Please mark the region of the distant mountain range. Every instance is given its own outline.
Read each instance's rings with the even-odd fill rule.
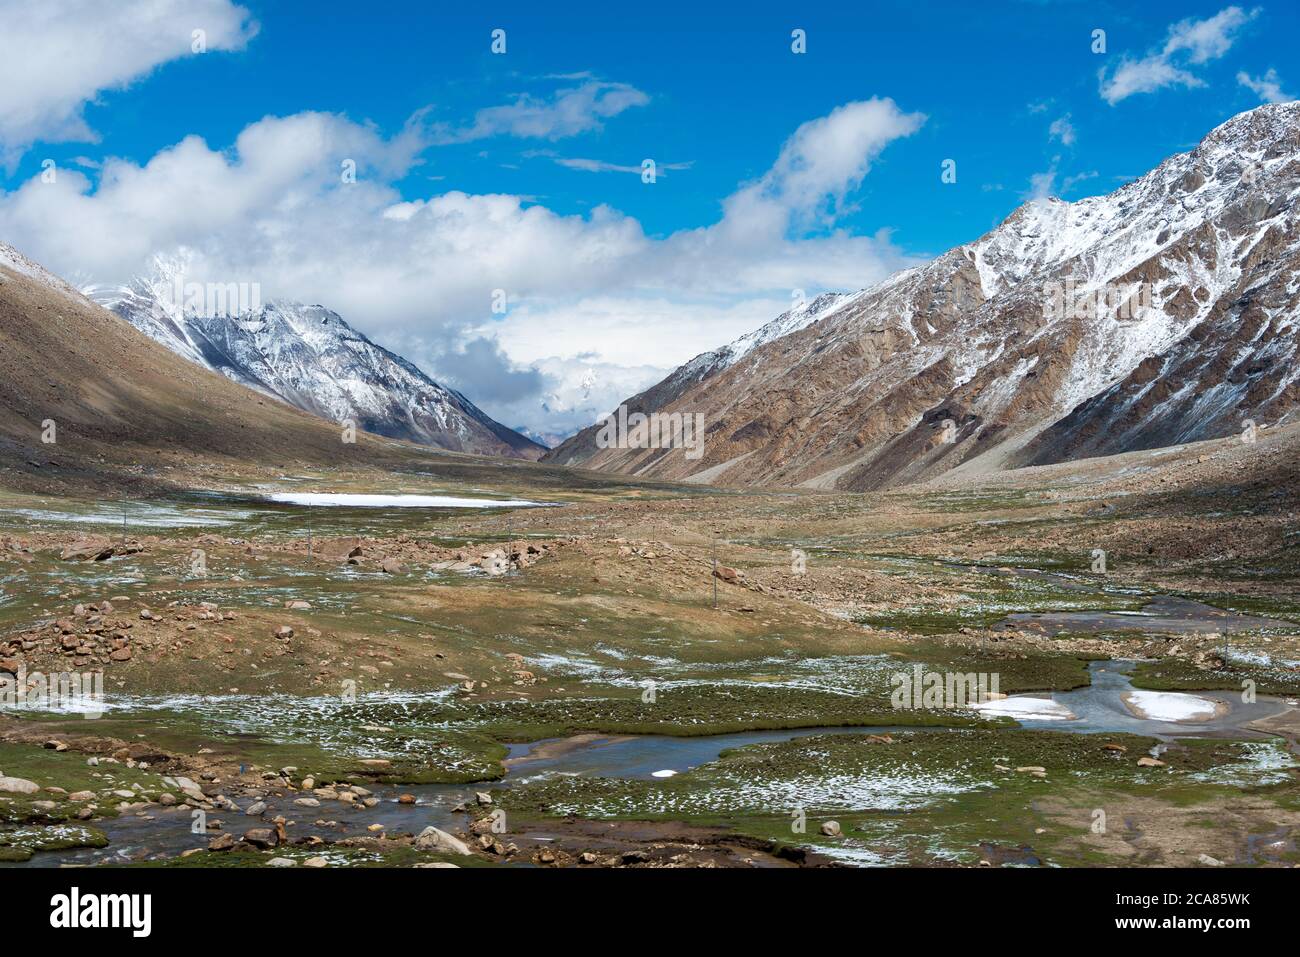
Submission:
[[[987,235],[857,293],[821,297],[719,350],[703,354],[626,403],[630,412],[704,414],[703,455],[689,457],[682,448],[599,448],[597,423],[546,453],[545,461],[668,479],[859,490],[926,479],[954,469],[972,473],[1150,448],[1240,433],[1255,425],[1294,420],[1300,411],[1300,103],[1263,105],[1224,122],[1190,152],[1173,156],[1147,175],[1109,194],[1069,203],[1054,198],[1027,202]]]
[[[463,395],[434,381],[411,362],[375,344],[324,306],[277,301],[254,305],[235,315],[201,315],[178,304],[171,270],[160,260],[157,271],[123,286],[90,286],[82,292],[175,353],[243,385],[334,422],[351,421],[361,430],[443,449],[536,460],[546,451],[541,445],[490,418]]]

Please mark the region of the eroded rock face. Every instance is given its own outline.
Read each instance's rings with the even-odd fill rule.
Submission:
[[[750,485],[792,485],[859,490],[929,478],[962,464],[972,471],[1042,463],[1238,434],[1244,419],[1271,423],[1300,413],[1300,288],[1290,279],[1300,267],[1300,226],[1295,195],[1300,183],[1300,103],[1266,105],[1235,117],[1212,132],[1193,151],[1172,157],[1144,177],[1106,196],[1027,203],[982,238],[853,295],[823,297],[741,340],[687,363],[658,385],[626,402],[630,411],[704,414],[704,453],[691,458],[683,448],[597,448],[598,426],[584,431],[548,453],[545,460],[654,477]]]

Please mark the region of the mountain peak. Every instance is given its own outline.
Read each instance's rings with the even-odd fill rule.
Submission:
[[[642,412],[664,410],[704,414],[708,439],[702,457],[671,450],[597,449],[583,432],[547,455],[558,461],[670,479],[698,477],[723,483],[855,489],[927,478],[953,468],[971,472],[1152,447],[1235,433],[1242,424],[1300,417],[1300,198],[1300,103],[1266,105],[1233,117],[1209,133],[1193,150],[1171,156],[1144,176],[1108,193],[1068,202],[1055,198],[1025,202],[987,234],[853,295],[833,300],[817,317],[788,313],[749,336],[694,360],[633,400]]]
[[[183,257],[156,257],[152,273],[137,277],[125,286],[91,286],[83,292],[174,352],[243,385],[336,423],[350,421],[365,431],[451,450],[534,459],[543,454],[544,447],[491,419],[458,392],[443,387],[409,361],[375,344],[328,307],[285,299],[241,302],[242,308],[198,311],[185,297],[181,282],[185,266]]]

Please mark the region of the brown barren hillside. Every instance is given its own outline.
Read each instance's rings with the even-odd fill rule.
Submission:
[[[1267,104],[1234,117],[1209,133],[1195,149],[1171,157],[1149,173],[1109,194],[1067,203],[1055,198],[1025,203],[989,234],[850,296],[824,297],[719,350],[699,356],[626,404],[633,411],[703,416],[703,452],[639,441],[601,442],[598,423],[548,452],[544,460],[639,476],[733,486],[796,487],[857,491],[927,481],[952,470],[973,478],[1024,465],[1042,465],[1237,435],[1252,424],[1290,424],[1300,419],[1300,286],[1300,103]]]
[[[271,464],[299,461],[326,464],[373,463],[377,457],[403,455],[405,449],[359,432],[355,445],[342,442],[342,429],[250,390],[180,358],[37,267],[26,273],[0,265],[0,483],[39,487],[93,462],[97,471],[146,473],[185,460],[222,458]],[[54,443],[41,440],[49,421],[54,422]]]

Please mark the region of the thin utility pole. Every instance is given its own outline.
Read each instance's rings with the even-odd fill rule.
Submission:
[[[717,560],[717,539],[715,534],[713,541],[712,567],[713,571],[712,577],[713,581],[713,605],[714,609],[718,609],[717,583],[718,579],[717,572],[718,567]]]

